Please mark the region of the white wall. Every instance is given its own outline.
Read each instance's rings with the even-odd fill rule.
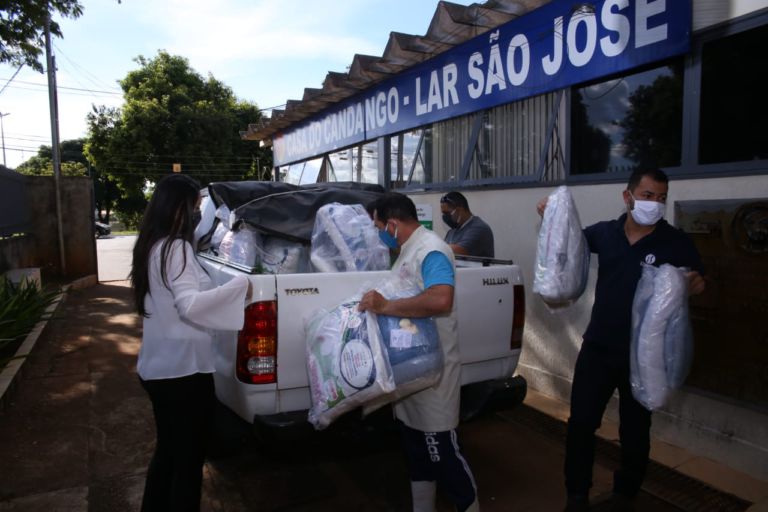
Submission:
[[[496,258],[511,259],[522,267],[526,286],[526,321],[523,350],[518,370],[527,380],[530,387],[560,400],[569,401],[573,369],[583,333],[588,323],[594,295],[596,261],[592,265],[587,290],[574,306],[561,311],[551,311],[531,291],[536,245],[540,220],[535,208],[537,202],[555,188],[549,187],[482,191],[464,191],[472,211],[489,223],[494,231]],[[693,452],[714,459],[768,481],[768,414],[752,410],[716,397],[709,397],[695,391],[683,389],[675,395],[666,408],[654,414],[653,435]],[[768,198],[768,175],[671,181],[666,218],[674,225],[674,205],[676,201],[691,200]],[[623,212],[622,184],[591,184],[571,187],[583,226],[602,220],[615,218]],[[443,193],[411,195],[416,203],[433,205],[435,231],[444,236],[447,229],[440,219],[439,199]],[[609,407],[608,416],[616,417],[615,403]]]

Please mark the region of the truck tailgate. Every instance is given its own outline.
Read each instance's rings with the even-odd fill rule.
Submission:
[[[279,389],[307,387],[305,321],[316,311],[321,308],[329,309],[350,298],[357,293],[370,289],[389,274],[385,271],[377,272],[290,274],[277,274],[278,326],[278,376],[277,380]]]

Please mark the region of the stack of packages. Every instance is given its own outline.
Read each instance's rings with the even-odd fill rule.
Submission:
[[[201,247],[229,262],[272,274],[318,271],[378,270],[388,268],[389,258],[387,250],[379,240],[372,222],[362,206],[380,197],[384,190],[380,186],[352,183],[329,183],[300,186],[277,182],[221,182],[208,185],[208,196],[202,206],[203,218],[211,218],[204,224],[210,228],[201,235]]]
[[[436,384],[442,372],[443,356],[434,319],[430,318],[410,319],[380,315],[357,311],[360,295],[328,311],[317,311],[307,324],[307,362],[312,404],[308,419],[318,430],[326,427],[343,414],[361,406],[367,414],[386,404]],[[418,290],[391,279],[376,289],[389,299],[413,296]]]

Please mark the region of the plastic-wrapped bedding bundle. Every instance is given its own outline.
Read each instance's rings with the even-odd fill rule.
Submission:
[[[297,273],[308,272],[309,260],[308,251],[306,247],[300,243],[287,240],[273,236],[265,236],[263,239],[264,245],[260,253],[261,265],[265,271],[274,274]]]
[[[672,389],[681,386],[689,371],[693,353],[693,341],[688,316],[687,295],[687,282],[684,270],[667,264],[658,267],[643,265],[642,275],[635,293],[632,312],[632,335],[630,351],[631,385],[634,398],[651,411],[665,405]]]
[[[311,239],[311,263],[316,270],[322,272],[333,272],[379,270],[389,269],[389,251],[379,239],[376,228],[362,205],[346,205],[338,203],[331,203],[318,208]]]
[[[259,248],[261,244],[261,236],[257,231],[246,224],[242,223],[237,230],[228,231],[223,238],[219,247],[219,255],[231,262],[251,267],[255,267],[260,262],[259,253]]]
[[[339,416],[394,389],[395,385],[385,351],[382,345],[375,315],[369,312],[359,312],[357,299],[340,305],[329,312],[321,311],[312,316],[307,325],[307,365],[312,405],[307,419],[319,430],[325,428]]]
[[[534,276],[533,291],[541,296],[544,301],[551,307],[567,306],[578,299],[584,291],[588,278],[590,253],[573,199],[567,187],[561,186],[549,195],[538,238],[536,261]]]
[[[215,217],[218,221],[210,242],[211,249],[218,254],[220,254],[220,245],[224,237],[230,230],[230,209],[225,205],[220,205],[215,211]]]
[[[440,378],[444,364],[444,358],[437,328],[434,318],[404,318],[377,314],[377,319],[382,341],[388,356],[396,387],[393,392],[367,403],[364,408],[364,413],[368,414],[386,404],[427,388],[436,384]],[[411,297],[421,292],[418,288],[400,289],[404,285],[402,280],[396,279],[382,284],[378,289],[386,298],[391,299]]]

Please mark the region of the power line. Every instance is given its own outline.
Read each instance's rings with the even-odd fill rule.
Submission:
[[[92,93],[100,94],[117,95],[122,96],[122,92],[108,91],[93,89],[62,86],[58,85],[56,89],[61,89],[73,91]],[[18,80],[20,81],[16,81],[17,84],[30,85],[38,87],[42,87],[47,89],[48,85],[34,82],[24,81]],[[10,86],[13,88],[18,88],[20,87],[14,86]],[[13,79],[12,77],[8,82]],[[32,89],[26,89],[29,90],[34,90]]]
[[[16,70],[11,78],[7,80],[2,89],[0,89],[0,95],[5,90],[18,74],[24,65],[22,64]]]

